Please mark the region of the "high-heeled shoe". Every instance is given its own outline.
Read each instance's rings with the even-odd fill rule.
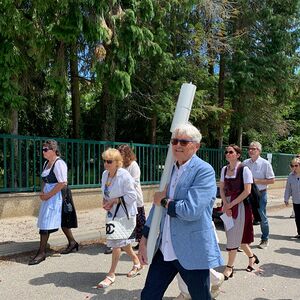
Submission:
[[[228,276],[223,273],[224,277],[224,280],[228,280],[228,279],[233,277],[234,267],[235,266],[231,266],[227,265],[226,267],[231,269],[232,270],[230,274]]]
[[[40,256],[38,259],[38,255],[36,256],[29,261],[28,265],[36,265],[40,263],[45,260],[46,256],[47,255]]]
[[[74,249],[77,251],[78,251],[79,245],[76,241],[76,243],[72,245],[68,244],[70,245],[65,249],[62,251],[61,250],[61,254],[67,254],[71,253]]]
[[[249,257],[249,259],[255,258],[254,264],[258,264],[260,262],[258,258],[254,253],[253,256]],[[247,272],[252,272],[254,269],[252,266],[248,265],[246,269]]]

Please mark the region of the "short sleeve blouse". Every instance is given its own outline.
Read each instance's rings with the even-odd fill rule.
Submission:
[[[243,180],[245,184],[252,184],[253,182],[253,178],[252,173],[248,167],[246,166],[244,166],[243,171]],[[224,182],[224,178],[225,170],[227,167],[228,166],[224,166],[221,171],[221,173],[220,182]],[[228,174],[226,174],[226,178],[236,178],[237,168],[239,166],[236,166],[234,171],[234,175],[232,176],[228,176]]]
[[[63,182],[67,182],[67,172],[68,172],[66,163],[61,159],[57,159],[57,160],[55,163],[54,169],[53,171],[56,177],[58,182],[62,183]],[[43,170],[42,175],[43,177],[49,175],[51,168],[48,168]]]

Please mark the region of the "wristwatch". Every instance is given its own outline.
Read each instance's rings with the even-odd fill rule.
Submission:
[[[160,203],[162,207],[166,208],[166,206],[169,200],[169,198],[165,197],[161,199]]]

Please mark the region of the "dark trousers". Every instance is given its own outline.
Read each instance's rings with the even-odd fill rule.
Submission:
[[[295,221],[297,229],[297,234],[300,235],[300,204],[294,204],[293,202],[293,206],[295,214]]]
[[[210,290],[210,286],[209,269],[201,270],[187,270],[183,268],[180,264],[178,260],[170,261],[164,261],[163,256],[159,249],[154,256],[148,272],[145,284],[141,294],[141,300],[159,300],[163,299],[163,296],[170,283],[171,283],[178,272],[187,285],[190,295],[193,300],[211,300]]]

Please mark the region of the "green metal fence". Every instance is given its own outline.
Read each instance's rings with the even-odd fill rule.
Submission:
[[[40,175],[42,171],[43,162],[42,147],[43,142],[48,138],[44,137],[20,136],[0,134],[0,192],[14,192],[39,191],[41,183]],[[67,139],[55,138],[59,144],[62,156],[68,166],[68,177],[69,183],[72,188],[91,188],[100,186],[101,175],[104,170],[101,154],[107,147],[115,147],[123,143],[104,141],[99,141]],[[134,149],[137,156],[137,160],[141,169],[141,180],[142,184],[154,184],[159,182],[163,169],[168,147],[167,145],[156,145],[129,143]],[[201,149],[197,152],[200,157],[211,164],[214,168],[216,172],[216,177],[219,178],[221,168],[226,163],[222,149]],[[276,177],[286,177],[289,172],[289,163],[293,155],[276,153],[272,155],[272,163]],[[266,152],[261,155],[266,157]]]

